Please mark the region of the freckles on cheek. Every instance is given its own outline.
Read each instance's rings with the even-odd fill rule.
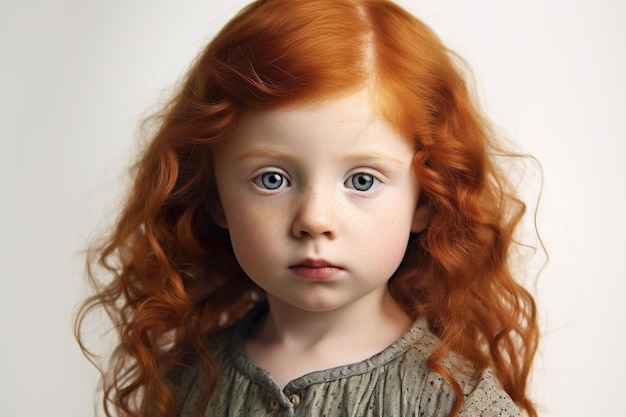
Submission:
[[[242,211],[230,226],[229,230],[232,244],[238,259],[253,259],[267,250],[267,243],[275,234],[272,227],[271,221],[265,221],[261,215],[261,219],[258,213],[254,214],[253,211]]]

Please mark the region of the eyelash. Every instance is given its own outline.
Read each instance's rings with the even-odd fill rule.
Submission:
[[[291,186],[291,181],[282,173],[275,171],[267,171],[253,178],[252,182],[258,187],[267,191],[275,191],[285,187]],[[363,193],[370,191],[379,186],[381,182],[374,175],[364,172],[358,172],[351,175],[345,180],[344,185],[347,188]],[[363,183],[363,178],[367,182]],[[358,187],[364,187],[362,189]]]
[[[252,180],[255,185],[262,189],[270,191],[275,191],[285,186],[290,186],[291,182],[282,174],[278,172],[274,171],[269,171],[261,174],[256,177]],[[274,181],[280,181],[277,187],[273,188],[264,181],[266,180],[270,180],[270,178]]]
[[[365,172],[357,172],[349,177],[344,183],[347,188],[352,189],[359,192],[367,192],[380,185],[380,181],[373,175]],[[357,188],[362,185],[368,186],[366,189]],[[363,185],[362,181],[358,181],[358,180],[363,180],[364,178],[367,183]],[[357,186],[357,181],[359,182]]]

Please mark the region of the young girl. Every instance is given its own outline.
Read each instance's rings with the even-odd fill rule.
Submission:
[[[103,373],[104,409],[108,416],[496,416],[537,415],[527,395],[527,381],[538,338],[534,300],[513,278],[508,261],[515,228],[525,207],[508,189],[503,174],[497,170],[491,156],[501,152],[474,103],[452,55],[429,28],[401,8],[386,0],[259,0],[244,8],[202,52],[180,90],[164,111],[156,134],[136,165],[134,185],[115,229],[92,255],[112,276],[84,305],[78,317],[78,337],[86,314],[103,306],[114,321],[120,341]]]

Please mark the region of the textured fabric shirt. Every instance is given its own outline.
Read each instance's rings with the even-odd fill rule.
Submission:
[[[361,362],[310,373],[290,382],[282,390],[274,381],[268,372],[251,362],[245,353],[245,340],[257,321],[266,311],[267,306],[259,306],[251,311],[233,328],[223,333],[221,375],[204,411],[204,417],[243,416],[263,417],[268,416],[293,416],[410,417],[444,417],[450,412],[455,399],[455,394],[450,384],[437,374],[426,367],[426,361],[438,341],[425,320],[418,320],[406,334],[383,351]],[[519,411],[490,371],[486,370],[479,378],[472,378],[467,371],[468,364],[452,353],[444,363],[452,372],[464,391],[465,399],[460,417],[472,417],[519,416]],[[203,374],[191,369],[174,376],[172,381],[181,393],[180,417],[190,416],[202,402]]]

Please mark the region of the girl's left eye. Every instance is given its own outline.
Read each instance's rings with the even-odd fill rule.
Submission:
[[[356,173],[348,178],[344,184],[349,188],[354,189],[358,191],[364,192],[370,190],[375,184],[379,182],[375,177],[369,174],[363,173]]]

